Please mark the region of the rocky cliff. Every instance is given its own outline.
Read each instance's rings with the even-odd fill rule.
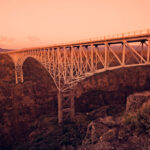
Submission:
[[[112,116],[100,117],[89,123],[87,130],[86,135],[83,141],[82,142],[82,146],[78,149],[81,150],[115,150],[113,149],[120,150],[149,150],[150,148],[150,92],[144,92],[142,93],[137,93],[130,95],[127,99],[126,109],[123,115],[116,116]]]
[[[89,78],[78,84],[75,88],[76,122],[72,123],[66,124],[61,127],[57,126],[57,90],[50,76],[47,72],[38,62],[31,58],[27,59],[23,65],[24,77],[24,83],[15,85],[14,66],[10,58],[5,55],[0,55],[0,129],[0,148],[3,149],[48,149],[66,149],[66,144],[68,146],[72,145],[77,149],[80,145],[85,136],[87,137],[86,130],[88,124],[93,120],[93,121],[101,117],[108,117],[108,120],[123,115],[126,108],[126,100],[129,95],[138,91],[150,90],[150,67],[148,66],[125,68],[112,71],[107,71]],[[117,132],[115,128],[114,130],[109,132],[112,134]],[[101,128],[108,129],[108,126],[104,127],[102,122]],[[113,125],[117,128],[116,124]]]
[[[127,96],[133,93],[138,91],[142,91],[150,89],[150,66],[144,66],[140,67],[136,67],[126,68],[117,69],[112,71],[108,71],[98,74],[87,79],[79,83],[77,87],[75,87],[75,92],[77,97],[76,101],[77,107],[76,106],[77,111],[84,112],[92,110],[100,106],[109,105],[113,105],[117,104],[118,106],[123,105],[125,106]],[[121,109],[117,109],[114,111],[118,111]]]

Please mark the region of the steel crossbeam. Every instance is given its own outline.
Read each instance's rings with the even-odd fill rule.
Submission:
[[[83,41],[78,43],[74,43],[57,45],[53,45],[48,47],[44,47],[28,49],[18,50],[6,53],[13,59],[15,65],[15,69],[16,83],[24,82],[23,77],[23,72],[22,68],[23,64],[27,58],[31,57],[35,59],[41,63],[49,73],[53,80],[59,92],[58,96],[59,102],[59,110],[62,109],[62,98],[60,93],[63,93],[71,89],[76,85],[82,80],[95,74],[108,70],[112,70],[117,68],[144,65],[150,64],[150,31],[148,30],[146,32],[139,34],[136,33],[127,35],[122,33],[122,36],[113,37],[105,38],[99,40],[87,41]],[[62,120],[62,115],[59,111],[59,122],[63,121]],[[118,50],[115,46],[117,45],[121,45],[121,49]],[[74,104],[73,100],[71,104]]]

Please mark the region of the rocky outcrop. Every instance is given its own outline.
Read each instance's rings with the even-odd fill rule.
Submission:
[[[144,103],[148,101],[149,99],[150,101],[150,92],[148,91],[146,91],[142,93],[135,93],[127,97],[126,112],[127,113],[136,113],[142,105]]]
[[[76,105],[77,111],[81,112],[85,112],[93,110],[101,106],[107,105],[118,104],[125,104],[127,96],[133,93],[148,90],[150,89],[150,66],[137,66],[139,67],[124,68],[113,70],[109,70],[105,72],[98,74],[95,75],[87,79],[86,79],[80,83],[75,88],[75,94],[77,97],[76,101]]]
[[[88,126],[85,138],[82,142],[82,146],[78,149],[81,150],[115,150],[113,149],[120,150],[129,150],[140,149],[138,150],[150,149],[150,117],[149,119],[150,113],[150,97],[149,99],[150,92],[144,92],[142,93],[136,93],[131,95],[127,98],[127,102],[125,114],[120,116],[114,117],[109,116],[102,118],[101,117],[91,122]],[[132,111],[132,116],[129,118],[125,117],[130,114],[130,116]],[[132,110],[128,108],[133,108]]]

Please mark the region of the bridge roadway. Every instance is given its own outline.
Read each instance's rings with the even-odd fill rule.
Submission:
[[[141,65],[150,65],[150,29],[137,32],[132,32],[103,37],[85,41],[80,41],[64,44],[53,45],[45,47],[37,47],[25,49],[17,50],[5,53],[11,57],[15,65],[15,69],[16,83],[24,82],[23,77],[23,71],[22,67],[25,60],[31,57],[35,59],[41,63],[49,73],[53,80],[58,90],[58,123],[61,124],[65,120],[69,118],[73,120],[75,115],[74,100],[73,87],[79,83],[80,81],[97,73],[124,67],[129,67]]]

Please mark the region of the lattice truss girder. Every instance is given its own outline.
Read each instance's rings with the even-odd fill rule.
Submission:
[[[120,42],[119,46],[115,47],[114,44],[112,44],[105,42],[106,43],[100,45],[96,44],[84,45],[71,46],[57,47],[43,49],[39,49],[27,50],[20,53],[24,53],[23,54],[18,60],[15,66],[16,66],[16,72],[18,83],[19,81],[23,82],[23,80],[22,65],[26,58],[31,57],[32,57],[39,61],[46,69],[50,74],[54,81],[59,91],[64,91],[69,88],[70,88],[79,82],[87,77],[99,72],[101,72],[108,69],[115,69],[116,67],[120,67],[125,66],[147,64],[149,63],[150,47],[150,40],[147,41],[139,41],[138,44],[137,44],[133,46],[132,43],[127,43],[129,42],[125,41]]]

